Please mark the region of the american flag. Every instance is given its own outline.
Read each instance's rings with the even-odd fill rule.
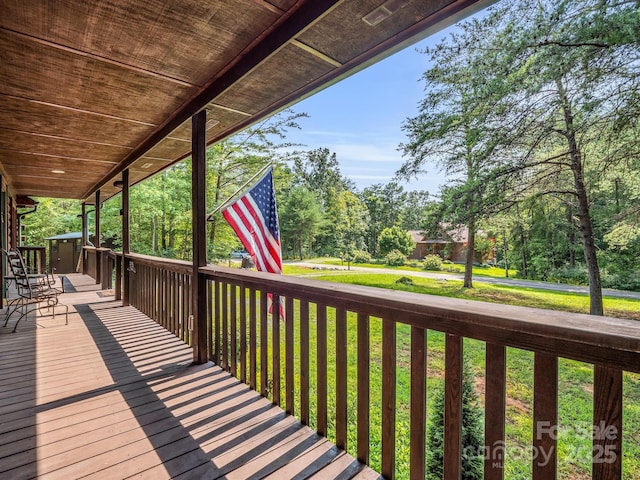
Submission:
[[[272,170],[271,166],[258,181],[246,192],[222,210],[223,216],[233,229],[252,258],[258,271],[282,274],[282,260],[278,220]],[[283,316],[283,303],[280,301],[280,311]]]
[[[236,233],[247,251],[251,256],[258,270],[273,273],[282,273],[281,248],[275,194],[273,183],[272,167],[265,173],[249,190],[234,201],[222,211],[223,216]]]
[[[276,197],[273,185],[273,169],[269,168],[265,173],[251,188],[223,210],[222,215],[233,229],[256,265],[257,269],[262,272],[282,273],[282,255],[280,247],[280,229],[278,225],[278,212],[276,208]]]

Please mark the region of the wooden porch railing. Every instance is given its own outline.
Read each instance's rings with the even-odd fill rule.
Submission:
[[[558,463],[558,364],[560,357],[593,364],[593,424],[602,434],[593,436],[593,479],[619,479],[622,475],[622,380],[624,371],[640,373],[640,323],[634,321],[492,304],[340,284],[212,266],[198,270],[208,281],[210,328],[208,335],[211,359],[232,374],[354,455],[364,463],[372,464],[387,478],[395,478],[398,447],[408,445],[410,479],[425,478],[427,379],[427,331],[444,334],[444,479],[460,479],[462,451],[462,414],[463,346],[466,340],[485,342],[484,449],[484,479],[504,479],[507,366],[507,346],[533,352],[532,452],[545,452],[545,461],[531,457],[532,479],[556,479]],[[127,256],[125,267],[130,269],[130,303],[190,344],[192,269],[191,263],[132,254]],[[282,301],[286,318],[281,319],[278,307],[269,311],[270,295],[275,305]],[[397,418],[404,415],[408,431],[396,432]],[[380,388],[372,388],[374,377],[379,379]],[[410,394],[403,398],[408,383]],[[406,382],[399,392],[398,382]]]
[[[186,343],[191,345],[190,325],[191,313],[192,264],[188,262],[147,256],[135,254],[127,254],[124,267],[129,269],[130,280],[129,297],[130,305],[135,307],[181,339]]]
[[[45,273],[47,271],[46,260],[46,247],[42,246],[19,246],[18,248],[25,262],[28,271],[39,274]]]
[[[593,424],[608,434],[594,436],[592,474],[595,479],[621,478],[622,446],[622,371],[640,372],[640,323],[633,321],[477,302],[325,282],[218,267],[204,267],[199,272],[208,277],[212,323],[212,359],[221,366],[327,437],[328,433],[338,446],[353,451],[360,461],[370,463],[373,430],[381,441],[376,464],[385,478],[395,478],[398,445],[410,445],[410,479],[425,477],[426,367],[426,338],[428,329],[445,333],[444,479],[460,479],[462,450],[461,428],[462,419],[463,339],[486,341],[484,479],[504,479],[506,396],[506,346],[534,352],[533,452],[545,452],[549,461],[531,458],[533,479],[555,479],[557,471],[558,361],[560,357],[594,364]],[[397,384],[406,378],[402,371],[408,372],[410,387],[408,432],[396,433],[396,416],[400,414]],[[268,292],[285,306],[285,318],[282,323],[278,307],[268,312]],[[370,417],[371,405],[377,402],[382,424],[375,425]],[[375,373],[381,377],[381,391],[373,391],[371,377]],[[348,350],[349,339],[357,345],[355,351]],[[309,387],[315,370],[315,386]]]

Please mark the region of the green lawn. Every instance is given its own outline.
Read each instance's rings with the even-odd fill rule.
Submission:
[[[414,285],[397,284],[398,275],[345,272],[319,272],[315,270],[285,266],[285,273],[291,275],[311,275],[319,279],[469,299],[580,312],[588,311],[588,297],[584,295],[488,285],[476,281],[476,289],[464,290],[460,282],[413,278]],[[559,367],[559,456],[558,460],[559,478],[590,478],[591,443],[589,430],[592,423],[593,381],[593,366],[560,358]],[[523,479],[531,477],[530,445],[532,436],[533,353],[509,347],[507,355],[507,459],[505,463],[505,479]],[[408,478],[409,386],[410,373],[409,328],[399,324],[397,331],[397,445],[396,450],[397,478]],[[640,375],[624,373],[624,397],[623,478],[640,479]],[[371,466],[379,471],[381,403],[381,323],[379,319],[371,318],[371,409]],[[357,369],[356,364],[356,315],[348,314],[348,374],[349,410],[348,451],[355,455],[356,440],[355,418]],[[429,330],[428,337],[428,402],[432,400],[434,388],[444,383],[444,334]],[[464,340],[465,359],[475,371],[477,389],[481,396],[484,390],[484,342],[468,339]],[[605,309],[609,315],[640,319],[640,301],[605,298]],[[335,311],[329,308],[328,316],[329,400],[334,399],[335,383]],[[311,427],[315,426],[315,359],[315,307],[310,311]],[[332,419],[336,408],[329,404],[329,439],[336,439]],[[284,325],[280,335],[284,339]],[[296,325],[296,338],[300,334]],[[284,377],[281,383],[284,390]]]
[[[406,266],[390,267],[383,263],[351,263],[352,266],[383,269],[390,268],[395,270],[416,271],[425,271],[417,260],[409,260]],[[504,268],[473,266],[473,276],[502,278],[506,277]],[[346,266],[347,263],[338,258],[330,257],[326,258],[316,258],[307,261],[321,265],[338,266]],[[443,264],[441,273],[464,273],[464,265],[456,264]],[[517,271],[510,268],[509,273],[510,277],[515,277]]]

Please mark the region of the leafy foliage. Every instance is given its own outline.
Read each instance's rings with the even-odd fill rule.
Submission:
[[[425,270],[440,271],[442,268],[442,260],[440,256],[433,254],[429,254],[424,257],[423,262],[423,267]]]
[[[370,263],[372,259],[372,257],[369,253],[369,252],[362,250],[357,250],[353,252],[353,262],[356,263]]]
[[[395,250],[400,252],[405,257],[411,253],[415,247],[415,243],[409,233],[400,227],[395,226],[393,227],[383,229],[379,236],[378,241],[380,254],[385,256],[389,253]]]
[[[385,255],[385,261],[386,265],[393,266],[400,266],[404,265],[407,259],[406,255],[404,255],[400,250],[394,249],[390,251]]]

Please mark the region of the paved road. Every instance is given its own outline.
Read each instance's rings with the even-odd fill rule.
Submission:
[[[578,286],[540,281],[506,278],[499,278],[479,276],[474,276],[474,282],[500,285],[515,286],[527,288],[535,288],[555,291],[588,294],[588,287],[584,286]],[[413,271],[392,269],[388,268],[375,268],[351,266],[351,271],[359,271],[373,273],[386,273],[418,277],[446,280],[454,279],[459,280],[463,280],[463,275],[458,273],[442,272]],[[610,297],[634,299],[640,299],[640,292],[625,291],[612,289],[603,289],[603,295]],[[287,264],[320,269],[324,267],[326,271],[335,270],[347,270],[347,266],[326,265],[308,262],[286,262]]]

